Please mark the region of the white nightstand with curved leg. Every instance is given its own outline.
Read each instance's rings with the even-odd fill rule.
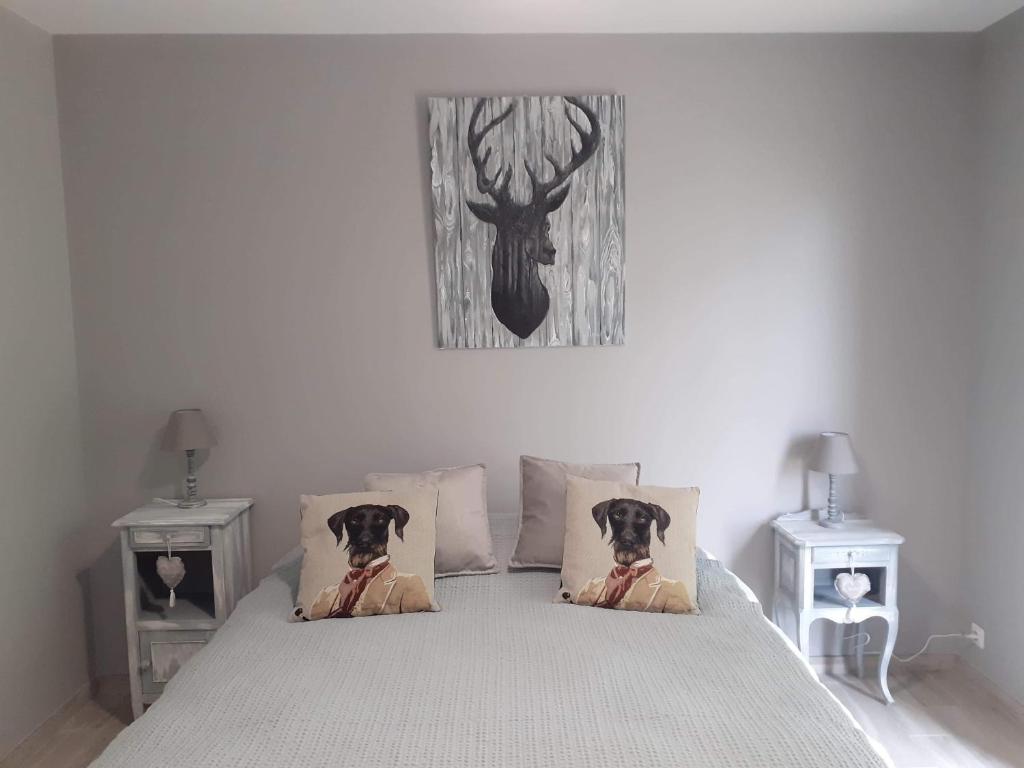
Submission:
[[[887,684],[887,674],[898,631],[897,584],[899,546],[905,541],[901,535],[878,526],[869,520],[848,517],[842,527],[830,528],[819,525],[814,511],[779,517],[771,523],[775,533],[775,548],[773,621],[785,631],[783,620],[788,612],[795,630],[795,640],[803,655],[808,656],[811,625],[820,618],[843,624],[859,624],[869,618],[878,617],[887,622],[887,635],[879,666],[879,681],[884,698],[889,703],[894,702]],[[871,584],[868,592],[852,606],[836,589],[835,580],[839,573],[849,572],[866,574]],[[857,644],[857,674],[863,674],[863,642]]]

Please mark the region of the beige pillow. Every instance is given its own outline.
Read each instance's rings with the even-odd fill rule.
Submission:
[[[496,567],[487,512],[486,483],[486,469],[483,464],[439,469],[417,473],[399,474],[372,473],[365,476],[364,487],[368,490],[386,490],[397,491],[434,486],[438,492],[434,570],[436,577],[496,573]]]
[[[434,524],[438,491],[431,487],[398,492],[366,492],[320,496],[304,495],[300,497],[300,535],[304,552],[297,603],[294,613],[296,619],[340,618],[437,610],[433,598]]]
[[[575,464],[521,455],[521,519],[517,544],[509,563],[511,567],[561,568],[565,531],[566,476],[570,475],[598,480],[611,480],[634,485],[639,482],[640,463],[610,464]]]
[[[696,574],[696,518],[699,496],[699,488],[667,488],[598,481],[569,476],[567,483],[567,515],[562,582],[557,600],[583,605],[624,610],[672,613],[698,613]]]

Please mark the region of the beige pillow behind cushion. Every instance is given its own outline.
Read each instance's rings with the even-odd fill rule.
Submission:
[[[297,620],[415,612],[438,609],[433,600],[434,523],[437,504],[437,488],[430,487],[398,492],[368,492],[320,496],[304,495],[300,497],[300,536],[304,552],[297,603],[294,614]]]
[[[559,600],[598,607],[668,613],[698,613],[696,571],[696,518],[699,496],[699,488],[671,488],[633,485],[569,477],[567,481],[567,517],[562,578]]]
[[[570,475],[598,480],[616,481],[634,485],[639,482],[640,463],[608,464],[575,464],[521,455],[521,520],[517,544],[509,563],[511,567],[561,568],[565,532],[566,508],[566,476]]]
[[[433,470],[417,473],[372,473],[365,476],[364,485],[367,490],[388,490],[395,491],[435,486],[438,492],[436,526],[435,577],[496,573],[496,567],[487,512],[486,485],[486,469],[483,464],[474,465]]]

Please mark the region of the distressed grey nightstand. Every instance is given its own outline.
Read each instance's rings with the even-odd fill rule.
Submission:
[[[887,622],[887,635],[879,666],[879,679],[883,695],[888,704],[893,702],[887,683],[887,673],[898,631],[897,584],[899,547],[905,540],[900,534],[884,529],[867,519],[847,517],[843,527],[829,528],[817,524],[815,513],[809,511],[780,517],[771,523],[775,533],[775,548],[773,622],[785,630],[780,623],[787,610],[793,619],[796,630],[795,640],[801,652],[807,657],[811,624],[823,618],[841,624],[848,623],[859,624],[868,618],[879,617]],[[869,592],[852,608],[837,591],[833,582],[840,572],[848,571],[852,568],[858,573],[867,574],[871,584]],[[863,675],[863,643],[857,643],[857,674]]]
[[[210,639],[245,594],[251,589],[252,576],[249,514],[253,499],[220,499],[198,508],[181,509],[170,503],[154,501],[113,522],[113,527],[120,528],[128,647],[129,677],[134,718],[141,716],[145,706],[154,702],[176,671]],[[156,559],[169,551],[182,559],[186,574],[176,589],[176,606],[169,606],[169,591],[156,572]]]

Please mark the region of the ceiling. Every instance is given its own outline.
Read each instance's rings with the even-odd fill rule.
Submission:
[[[53,34],[148,33],[336,34],[341,33],[684,33],[730,32],[745,33],[796,32],[940,32],[979,31],[1024,5],[1024,0],[0,0],[0,4]]]

